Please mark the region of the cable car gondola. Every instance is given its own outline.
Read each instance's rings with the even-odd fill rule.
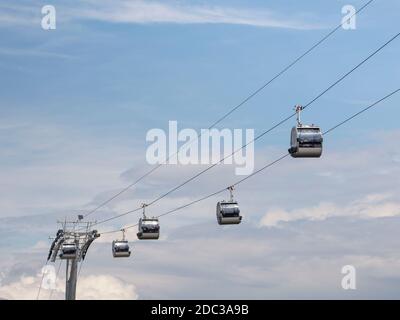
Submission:
[[[116,240],[112,242],[112,249],[113,257],[116,258],[126,257],[130,257],[131,253],[128,242],[125,238],[125,230],[123,229],[121,230],[123,234],[122,240]]]
[[[61,246],[61,251],[60,256],[59,254],[60,259],[75,259],[77,256],[77,245],[74,243],[68,242],[70,243],[63,243]]]
[[[234,224],[238,224],[242,221],[242,216],[240,216],[240,210],[238,204],[233,198],[233,186],[232,186],[227,189],[230,191],[230,200],[228,201],[222,201],[217,203],[216,212],[217,220],[219,225]]]
[[[322,135],[321,130],[318,126],[312,125],[305,125],[301,124],[300,119],[300,113],[304,108],[301,106],[296,106],[295,108],[297,115],[297,125],[292,128],[291,135],[291,145],[289,150],[288,150],[292,157],[297,158],[317,158],[321,157],[322,153],[322,147],[323,139]]]
[[[146,217],[145,212],[146,203],[142,205],[143,209],[143,217],[139,219],[137,236],[139,240],[148,240],[155,239],[153,240],[159,239],[160,227],[158,218],[153,217],[151,218]]]

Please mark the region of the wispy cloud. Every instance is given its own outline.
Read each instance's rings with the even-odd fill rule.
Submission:
[[[75,11],[77,17],[100,20],[119,23],[166,23],[189,24],[229,24],[246,25],[262,27],[284,28],[297,29],[311,29],[319,27],[309,22],[301,21],[294,18],[281,16],[267,9],[250,9],[221,6],[191,5],[172,1],[166,2],[137,0],[133,1],[120,0],[116,1],[102,0],[104,1],[85,1],[90,5],[83,9],[81,8]]]
[[[26,56],[35,57],[49,58],[70,59],[77,59],[73,56],[61,53],[45,51],[38,49],[33,49],[35,48],[30,49],[10,48],[0,48],[0,55],[15,56],[19,56],[28,57]]]
[[[186,24],[223,24],[244,25],[262,27],[294,29],[304,30],[320,28],[321,26],[314,22],[274,12],[266,8],[248,8],[240,7],[201,5],[194,5],[187,2],[167,1],[121,0],[100,0],[96,1],[88,0],[82,0],[72,5],[67,2],[56,3],[57,21],[86,20],[94,20],[115,23],[129,23],[144,24],[163,23]],[[0,24],[15,25],[23,25],[35,23],[40,23],[41,15],[41,4],[24,3],[19,5],[2,5],[3,11],[0,15]]]
[[[322,27],[316,23],[284,15],[265,9],[243,8],[222,6],[194,5],[173,1],[159,2],[161,1],[125,0],[100,0],[96,1],[88,0],[81,0],[72,6],[69,2],[61,1],[55,5],[57,14],[57,25],[71,25],[88,21],[100,21],[106,23],[141,24],[220,24],[243,25],[267,28],[278,28],[302,30],[316,29]],[[42,17],[41,8],[44,3],[22,1],[17,4],[13,3],[7,3],[0,4],[0,26],[24,28],[30,28],[30,30],[41,30],[41,21]],[[35,48],[0,48],[0,55],[7,56],[27,56],[37,58],[68,59],[74,59],[74,57],[68,54]]]
[[[64,208],[81,204],[90,200],[95,190],[107,190],[120,187],[124,184],[119,177],[119,172],[129,163],[135,159],[135,151],[125,147],[118,148],[114,153],[114,157],[109,157],[110,150],[104,142],[94,141],[90,142],[84,138],[75,135],[73,131],[60,125],[54,125],[36,120],[23,120],[3,119],[0,123],[0,143],[2,147],[0,153],[1,163],[0,178],[2,182],[0,189],[1,216],[15,216],[21,214],[45,212],[47,206],[53,204]],[[61,194],[64,201],[57,197]],[[59,190],[58,186],[64,190]]]
[[[281,222],[286,222],[300,220],[324,220],[333,217],[346,216],[350,217],[351,216],[361,218],[373,218],[388,217],[400,215],[400,203],[390,200],[390,196],[385,194],[371,194],[346,206],[339,206],[332,203],[321,203],[317,206],[298,209],[290,211],[282,209],[275,209],[269,210],[261,220],[260,225],[269,227],[278,225]]]
[[[28,26],[36,23],[40,24],[40,9],[39,5],[33,6],[35,5],[28,5],[21,3],[17,4],[13,3],[0,3],[0,25],[5,26]]]

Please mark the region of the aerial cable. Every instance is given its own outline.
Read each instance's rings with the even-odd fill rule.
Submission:
[[[307,50],[302,54],[295,59],[289,64],[285,67],[269,80],[256,90],[231,109],[207,128],[210,129],[214,127],[225,119],[234,112],[241,107],[258,94],[267,87],[273,82],[289,70],[296,64],[315,49],[329,38],[346,23],[352,19],[356,15],[361,12],[375,0],[369,0],[352,15],[347,19],[343,21],[332,30],[326,35]],[[141,181],[148,176],[160,168],[164,164],[159,164],[133,182],[111,197],[104,201],[84,215],[84,218],[94,213],[109,203],[116,198],[130,189]],[[183,148],[179,148],[175,153],[167,157],[166,162],[167,163],[169,159],[177,155]],[[200,132],[196,138],[189,143],[192,143],[200,138],[202,134]]]
[[[217,162],[204,169],[201,171],[165,193],[156,198],[147,204],[147,206],[150,206],[164,198],[182,187],[208,171],[232,156],[246,147],[250,144],[253,143],[283,124],[291,119],[297,115],[297,111],[288,116],[260,134],[253,139],[234,151],[230,154],[224,157]],[[336,86],[351,74],[382,50],[393,41],[399,37],[400,33],[397,33],[377,49],[370,54],[359,63],[355,66],[333,83],[302,107],[303,110],[309,107],[325,94]],[[109,218],[95,223],[94,225],[98,225],[121,217],[135,212],[142,209],[140,207],[135,209],[134,209]]]
[[[400,88],[395,90],[356,113],[337,124],[329,129],[322,134],[327,135],[339,127],[359,116],[377,105],[400,91]],[[186,204],[170,210],[157,216],[159,218],[173,213],[215,196],[221,193],[226,191],[227,188],[223,188],[210,194],[196,200],[190,202]],[[255,171],[251,174],[243,178],[231,185],[231,186],[235,187],[240,184],[244,182],[254,176],[278,163],[289,156],[289,153],[285,153],[279,157],[275,160],[267,164],[259,169]],[[121,228],[117,230],[114,230],[102,232],[101,234],[108,234],[113,233],[120,232]],[[137,223],[133,225],[125,226],[124,229],[125,230],[132,228],[138,225]]]

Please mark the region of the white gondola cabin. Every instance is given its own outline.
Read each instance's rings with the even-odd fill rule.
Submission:
[[[300,119],[300,111],[303,110],[303,107],[297,105],[295,109],[297,114],[297,125],[291,129],[291,144],[289,150],[288,150],[292,157],[297,158],[317,158],[321,157],[322,153],[323,139],[321,130],[318,126],[312,125],[305,125],[301,124]]]
[[[159,239],[160,230],[159,219],[154,217],[150,218],[146,217],[145,213],[145,209],[146,205],[144,204],[142,205],[143,209],[143,217],[139,219],[137,236],[139,240],[155,240]]]
[[[77,245],[74,243],[62,243],[60,251],[61,251],[59,256],[61,260],[62,259],[76,259],[77,255]]]
[[[229,187],[228,189],[230,192],[231,197],[229,201],[222,201],[217,203],[216,209],[216,213],[217,221],[219,225],[235,224],[237,224],[241,223],[242,217],[241,215],[240,217],[240,211],[238,203],[233,199],[233,187]]]
[[[114,240],[112,243],[112,253],[114,258],[117,258],[130,257],[131,253],[128,241],[125,238],[125,229],[122,229],[122,240]]]
[[[131,253],[129,245],[127,240],[116,240],[112,242],[112,249],[113,257],[116,258],[126,257],[130,257]]]

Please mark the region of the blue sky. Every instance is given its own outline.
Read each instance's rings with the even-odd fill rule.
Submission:
[[[55,232],[57,218],[90,208],[132,181],[146,170],[146,132],[153,128],[167,128],[169,120],[177,120],[180,128],[205,128],[261,85],[341,22],[343,5],[350,4],[359,7],[366,1],[315,1],[82,1],[73,5],[68,1],[3,1],[0,5],[0,87],[0,147],[2,247],[11,239],[20,251],[34,250],[30,268],[19,270],[17,257],[3,265],[6,275],[0,293],[11,298],[24,284],[21,277],[35,277],[46,254],[47,236]],[[390,225],[398,223],[399,206],[394,195],[399,172],[399,153],[394,146],[399,137],[398,122],[400,98],[398,94],[326,138],[326,157],[318,163],[289,162],[243,186],[240,192],[244,209],[250,213],[243,234],[249,246],[257,245],[257,239],[250,236],[260,231],[261,242],[276,237],[275,247],[270,251],[275,270],[282,269],[280,277],[292,279],[294,271],[286,261],[292,256],[311,268],[336,270],[348,255],[367,270],[364,276],[370,288],[380,288],[386,297],[398,298],[400,293],[387,284],[387,278],[400,278],[389,266],[400,259],[395,251],[396,240],[389,236]],[[398,32],[399,1],[376,1],[357,16],[357,30],[340,30],[288,72],[222,123],[219,128],[254,128],[258,134],[291,113],[294,104],[305,104]],[[197,257],[179,268],[173,253],[185,240],[173,231],[183,227],[204,232],[193,239],[193,248],[204,250],[204,259],[213,259],[223,266],[223,257],[200,242],[209,236],[224,243],[238,236],[230,229],[219,235],[212,221],[198,208],[183,218],[164,219],[171,233],[158,244],[151,244],[160,255],[164,245],[170,256],[165,258],[165,271],[149,269],[143,261],[136,263],[136,274],[157,276],[154,285],[161,291],[154,296],[137,277],[128,274],[129,261],[119,266],[100,258],[101,249],[87,268],[123,290],[121,279],[107,278],[117,268],[126,273],[133,297],[156,298],[190,297],[190,287],[199,288],[191,297],[207,297],[207,289],[199,283],[208,267],[196,267],[198,274],[189,272]],[[400,76],[398,61],[400,48],[398,39],[319,100],[303,114],[304,121],[317,123],[327,129],[398,87]],[[168,166],[99,212],[98,218],[109,216],[133,207],[166,191],[202,168]],[[240,298],[309,297],[346,297],[327,280],[320,289],[303,282],[278,288],[277,295],[241,280],[221,276],[221,289],[212,298],[223,298],[234,288],[246,294]],[[199,197],[236,179],[229,168],[218,168],[155,207],[154,213]],[[287,149],[291,123],[287,123],[256,143],[256,163],[259,167]],[[249,269],[268,278],[263,259],[255,259],[254,265],[242,265],[242,259],[232,259],[232,271],[238,278]],[[53,4],[57,11],[57,30],[42,31],[40,8],[46,4]],[[297,256],[292,253],[274,255],[287,233],[300,241]],[[380,220],[379,232],[387,233],[386,239],[367,239],[364,232],[374,224],[374,220]],[[394,250],[382,256],[373,251],[379,240]],[[323,237],[321,248],[299,253],[318,237]],[[361,239],[349,245],[349,220]],[[315,231],[315,222],[335,240],[335,251],[328,238]],[[383,282],[376,281],[375,266],[382,265]],[[137,221],[135,216],[112,224],[108,228]],[[168,289],[168,283],[178,278],[182,281],[175,291]],[[302,197],[292,197],[299,187],[309,191]],[[94,281],[88,270],[85,280],[89,288]],[[354,297],[368,297],[368,291],[359,290]],[[324,249],[332,254],[324,266]],[[297,173],[305,185],[292,180]],[[216,198],[209,203],[212,217]],[[140,248],[143,258],[152,259]],[[333,278],[321,272],[321,279]],[[348,230],[343,234],[335,233],[342,228]],[[98,249],[107,244],[107,240],[98,244]]]

